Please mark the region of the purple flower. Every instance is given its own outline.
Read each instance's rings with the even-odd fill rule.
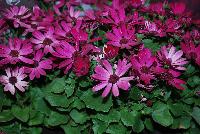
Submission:
[[[189,62],[185,60],[187,59],[186,58],[182,58],[183,52],[184,51],[180,50],[176,52],[176,48],[173,46],[169,45],[168,47],[164,46],[162,47],[160,51],[157,52],[158,56],[159,63],[165,68],[169,68],[179,70],[184,70],[187,68],[183,67],[183,66]]]
[[[96,66],[94,72],[95,70],[95,74],[92,75],[92,78],[95,80],[101,81],[99,82],[101,83],[93,87],[93,91],[95,91],[95,92],[103,89],[104,88],[105,88],[102,94],[102,97],[106,97],[109,93],[111,91],[114,96],[119,96],[119,88],[120,88],[127,91],[130,87],[130,85],[129,81],[132,80],[133,80],[134,77],[133,76],[129,77],[122,77],[129,69],[131,66],[130,62],[129,64],[128,64],[126,59],[122,59],[124,60],[119,60],[118,63],[117,67],[114,73],[112,66],[107,60],[103,60],[102,62],[102,66],[100,65]]]
[[[23,23],[23,21],[27,19],[27,18],[31,16],[31,13],[29,13],[29,9],[24,6],[19,7],[15,6],[12,7],[11,6],[9,10],[8,8],[4,14],[4,16],[8,19],[13,21],[14,27],[18,28],[21,23]]]
[[[124,25],[122,26],[120,27],[122,28],[118,28],[118,29],[114,27],[113,30],[112,34],[111,32],[108,32],[106,35],[106,36],[109,41],[108,40],[107,44],[115,46],[123,49],[124,48],[130,49],[131,47],[136,45],[136,37],[134,31],[135,30],[131,30],[127,29],[125,25]]]
[[[53,56],[57,57],[63,60],[58,64],[60,65],[58,65],[60,69],[63,68],[65,68],[64,73],[66,74],[69,70],[70,69],[72,68],[73,63],[73,59],[72,59],[74,54],[76,51],[74,47],[68,43],[63,41],[60,46],[55,48],[55,53],[54,51]]]
[[[21,67],[20,69],[17,68],[13,70],[9,70],[11,69],[9,68],[4,71],[6,71],[6,75],[4,75],[0,76],[0,81],[4,86],[5,84],[4,91],[9,91],[13,96],[15,93],[16,88],[22,92],[24,92],[26,87],[28,87],[28,82],[22,80],[27,77],[24,73],[24,71]]]
[[[30,80],[33,80],[36,76],[36,78],[40,78],[40,75],[44,75],[45,77],[46,73],[45,70],[48,69],[52,69],[52,61],[48,59],[44,60],[42,60],[42,59],[44,55],[44,54],[41,50],[37,50],[39,51],[35,52],[33,60],[34,60],[34,62],[33,66],[29,67],[25,67],[25,72],[28,73],[29,73]]]
[[[10,45],[6,46],[1,45],[0,48],[0,57],[4,58],[1,60],[0,61],[0,65],[9,64],[7,63],[15,64],[21,61],[25,63],[32,64],[33,62],[33,60],[27,58],[26,56],[32,53],[33,52],[32,45],[26,41],[23,41],[17,38],[13,39],[9,39],[9,44]]]
[[[43,48],[44,49],[44,53],[46,54],[49,53],[53,53],[54,51],[54,49],[53,48],[57,46],[58,46],[59,42],[59,41],[56,40],[54,34],[54,29],[53,27],[49,27],[49,30],[45,33],[44,34],[39,31],[37,31],[33,32],[34,39],[33,37],[31,40],[31,42],[35,44],[36,44],[35,47],[36,50],[42,49]]]
[[[154,72],[155,69],[157,65],[156,61],[156,57],[152,56],[151,51],[148,49],[144,49],[142,50],[138,53],[139,54],[131,57],[132,68],[134,76],[138,77],[139,82],[144,85],[148,85],[151,84],[151,80],[155,79]]]

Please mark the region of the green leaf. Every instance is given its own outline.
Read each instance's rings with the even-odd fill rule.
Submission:
[[[88,115],[84,112],[79,112],[78,110],[74,109],[73,109],[70,113],[71,118],[77,123],[81,124],[85,123],[88,119]]]
[[[194,107],[193,109],[192,116],[199,125],[200,125],[200,108],[198,107]]]
[[[151,119],[147,118],[148,119],[145,119],[144,123],[146,128],[150,131],[153,131],[154,129],[153,124]]]
[[[44,114],[40,113],[41,112],[36,112],[32,118],[30,118],[29,123],[28,121],[29,126],[38,125],[42,124],[44,120]]]
[[[73,78],[69,78],[66,80],[67,86],[65,88],[65,92],[67,96],[68,97],[72,96],[72,95],[74,92],[76,82]]]
[[[92,127],[94,134],[101,134],[105,133],[107,128],[109,124],[105,122],[98,120],[93,120],[93,127]]]
[[[11,112],[12,111],[6,110],[2,111],[0,113],[0,122],[7,122],[12,120],[13,118],[14,120],[14,117]]]
[[[85,102],[87,108],[93,109],[97,111],[108,112],[113,104],[112,103],[112,96],[110,96],[107,98],[106,98],[107,100],[104,99],[100,96],[95,95],[90,89],[88,90],[83,92],[82,96],[79,98]]]
[[[65,124],[68,122],[69,118],[67,115],[62,114],[52,111],[51,112],[51,113],[48,118],[45,119],[45,124],[48,126],[56,126],[60,125]]]
[[[99,113],[94,117],[100,120],[109,123],[107,124],[114,122],[119,122],[120,118],[120,112],[112,110],[113,111],[111,111],[108,113]]]
[[[152,116],[153,120],[158,123],[166,127],[171,125],[173,123],[173,119],[171,115],[167,106],[165,105],[163,105],[158,108],[160,109],[155,110],[154,112],[153,110]]]
[[[131,111],[131,112],[126,109],[123,109],[121,112],[121,119],[124,125],[127,126],[131,126],[133,127],[133,131],[138,133],[142,131],[144,129],[144,125],[141,119],[140,118],[140,114],[136,111]]]
[[[67,125],[61,125],[61,128],[64,130],[65,134],[80,134],[81,132],[81,131],[79,127],[74,127],[69,125],[69,124]]]
[[[150,49],[155,53],[157,51],[161,48],[161,47],[162,46],[157,43],[153,42],[153,40],[151,39],[144,39],[142,40],[145,46],[146,47]]]
[[[182,115],[183,113],[184,108],[182,104],[180,103],[177,103],[173,104],[169,106],[170,110],[173,114],[173,115],[177,117]]]
[[[21,108],[18,106],[14,105],[11,110],[12,113],[15,117],[23,122],[27,122],[29,118],[29,107]]]
[[[70,104],[68,100],[67,96],[63,95],[49,94],[46,96],[45,95],[45,99],[48,101],[51,106],[60,107],[62,107],[67,108],[69,105]]]
[[[109,125],[109,126],[106,131],[106,133],[113,134],[125,134],[127,132],[127,128],[122,125],[121,123],[116,123],[118,124],[113,124]]]
[[[75,108],[79,110],[80,110],[84,108],[85,108],[85,103],[81,100],[77,98],[76,98],[74,102],[72,103],[70,107]]]
[[[65,80],[65,78],[64,77],[62,78],[57,78],[52,81],[46,88],[49,88],[50,91],[54,93],[60,93],[64,92],[65,88],[65,83],[66,85]]]
[[[196,76],[192,76],[194,77],[190,77],[187,82],[191,87],[194,87],[200,84],[200,77]]]

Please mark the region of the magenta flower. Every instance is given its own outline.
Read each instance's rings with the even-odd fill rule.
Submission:
[[[177,78],[182,74],[179,72],[177,72],[173,70],[169,69],[157,68],[156,70],[158,74],[158,77],[162,80],[166,81],[166,83],[174,87],[175,87],[180,90],[184,90],[185,88],[181,85],[186,84],[186,82],[180,79]]]
[[[19,7],[15,6],[12,7],[11,6],[9,10],[8,8],[4,14],[4,16],[8,19],[13,21],[14,27],[18,28],[21,23],[24,23],[22,22],[31,16],[31,13],[29,13],[29,9],[24,6]]]
[[[32,45],[26,41],[23,41],[19,39],[15,38],[16,39],[9,39],[9,44],[10,45],[6,46],[1,45],[0,48],[0,57],[4,58],[0,60],[0,65],[9,64],[7,63],[15,64],[21,61],[25,63],[32,64],[33,62],[34,61],[26,57],[27,56],[33,52]]]
[[[61,68],[65,68],[64,73],[66,74],[69,70],[70,69],[72,68],[73,62],[73,56],[76,51],[74,47],[68,43],[63,41],[60,46],[55,48],[55,52],[51,54],[53,54],[56,58],[57,57],[61,59],[63,59],[59,64],[58,68],[59,66],[60,70]]]
[[[181,44],[181,48],[184,53],[185,53],[187,58],[189,59],[193,59],[200,67],[200,52],[199,54],[200,50],[200,45],[199,45],[196,47],[193,42],[188,42],[190,43],[186,44],[182,42]]]
[[[186,8],[186,5],[182,2],[172,2],[171,4],[170,2],[170,6],[173,14],[174,13],[176,15],[182,15],[184,12]]]
[[[45,33],[44,34],[39,31],[37,31],[33,32],[34,39],[33,37],[31,40],[31,42],[35,44],[36,44],[35,47],[36,50],[43,49],[44,49],[44,53],[46,54],[49,53],[53,53],[54,51],[54,49],[53,48],[57,46],[58,46],[59,42],[59,41],[56,40],[54,34],[54,28],[52,27],[50,27],[48,31]]]
[[[20,69],[17,68],[13,70],[9,70],[11,69],[9,68],[4,71],[6,71],[6,75],[4,75],[0,76],[0,81],[4,86],[5,84],[4,91],[9,91],[13,96],[15,93],[16,88],[22,92],[24,92],[26,87],[28,87],[28,82],[24,81],[23,82],[24,78],[28,77],[24,74],[24,71],[21,67]]]
[[[45,70],[52,69],[52,61],[48,59],[44,60],[42,60],[42,59],[44,55],[44,54],[41,50],[37,50],[39,51],[35,52],[33,60],[34,60],[34,62],[33,66],[27,67],[25,67],[25,72],[28,73],[29,73],[30,80],[33,80],[36,76],[36,78],[40,78],[40,74],[41,75],[45,76],[46,74]]]
[[[173,46],[169,45],[168,47],[164,46],[161,49],[157,54],[158,54],[158,59],[160,64],[165,68],[170,68],[178,70],[184,70],[187,68],[183,67],[183,66],[189,62],[185,60],[187,59],[186,58],[182,58],[183,52],[184,51],[180,50],[176,52],[176,48]]]
[[[142,50],[137,54],[139,55],[133,56],[131,58],[132,68],[134,76],[136,76],[140,82],[141,83],[144,85],[149,85],[151,82],[151,80],[155,79],[154,72],[155,69],[157,65],[156,61],[156,57],[152,56],[151,51],[148,49],[144,49]]]
[[[122,27],[117,29],[117,28],[114,27],[113,30],[112,34],[111,32],[107,32],[106,35],[106,36],[109,41],[108,40],[107,44],[115,46],[123,49],[124,48],[130,49],[131,47],[136,45],[136,37],[134,31],[135,30],[130,30],[126,28],[127,27],[123,25]]]
[[[114,96],[119,96],[119,88],[120,88],[126,91],[130,88],[130,84],[129,82],[131,79],[132,81],[134,77],[133,76],[129,77],[122,77],[129,69],[131,66],[130,62],[129,64],[128,64],[126,59],[122,59],[124,60],[119,60],[118,63],[117,67],[114,73],[111,65],[107,60],[103,60],[102,63],[103,66],[98,65],[98,66],[95,67],[95,74],[92,75],[92,78],[95,80],[101,81],[99,82],[101,83],[93,87],[93,91],[98,91],[104,88],[105,88],[102,94],[102,97],[106,97],[109,93],[111,91]]]

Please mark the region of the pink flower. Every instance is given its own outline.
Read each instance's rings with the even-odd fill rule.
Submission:
[[[159,62],[161,65],[162,66],[165,68],[170,68],[178,70],[184,70],[187,68],[183,67],[183,66],[188,63],[186,60],[186,58],[182,58],[183,52],[184,51],[180,50],[176,52],[176,48],[173,46],[169,45],[168,47],[164,46],[161,49],[157,54],[158,54],[158,58]]]
[[[111,32],[107,32],[106,35],[106,36],[109,41],[107,43],[108,45],[112,45],[123,49],[123,48],[130,49],[131,47],[136,45],[136,37],[134,31],[135,30],[131,30],[127,29],[125,25],[121,26],[123,27],[117,29],[117,28],[114,27],[113,30],[112,34]]]
[[[29,9],[24,6],[19,7],[15,6],[12,7],[11,6],[9,10],[8,8],[4,14],[4,16],[8,19],[13,21],[14,27],[18,28],[21,23],[24,23],[22,22],[31,16],[31,13],[29,13]]]
[[[4,91],[9,91],[13,96],[15,93],[16,88],[22,92],[24,92],[26,87],[28,87],[28,82],[24,81],[23,82],[24,78],[28,77],[24,74],[24,71],[21,67],[20,69],[17,68],[13,70],[9,70],[11,69],[9,68],[4,71],[6,71],[6,75],[4,75],[0,76],[0,81],[4,86],[5,84]]]
[[[166,81],[166,83],[170,85],[175,87],[180,90],[184,90],[185,88],[182,86],[180,85],[186,84],[186,82],[180,79],[177,78],[182,74],[179,72],[177,72],[173,70],[169,69],[157,68],[156,70],[158,74],[159,79]]]
[[[42,59],[44,55],[44,54],[41,50],[37,50],[39,51],[35,52],[33,60],[34,60],[34,62],[33,66],[27,67],[25,67],[25,72],[28,73],[29,73],[30,80],[33,80],[36,76],[36,78],[40,78],[40,75],[44,75],[45,77],[46,73],[44,70],[52,69],[52,61],[48,59],[44,60],[42,60]]]
[[[59,41],[56,40],[54,34],[54,28],[52,27],[50,27],[48,31],[44,33],[44,34],[39,31],[37,31],[33,32],[34,39],[33,37],[31,40],[31,42],[35,44],[36,44],[35,47],[36,50],[43,49],[44,49],[44,53],[46,54],[49,53],[53,53],[54,51],[54,49],[53,48],[57,46],[58,46],[59,42]]]
[[[137,77],[138,77],[138,79],[143,85],[147,85],[151,84],[151,80],[155,79],[154,73],[154,69],[155,70],[157,65],[156,61],[156,57],[152,56],[151,51],[148,49],[144,49],[142,50],[137,54],[139,55],[132,56],[131,59],[132,67],[133,71],[133,75]]]
[[[55,32],[55,33],[58,37],[60,39],[64,39],[68,38],[71,28],[70,24],[65,22],[66,21],[61,21],[61,23],[56,23]]]
[[[194,60],[200,67],[200,52],[199,54],[200,50],[200,45],[197,46],[197,48],[191,40],[190,42],[186,44],[182,42],[181,44],[181,48],[184,53],[185,53],[187,58],[190,59]]]
[[[60,68],[65,68],[64,73],[66,74],[69,70],[70,69],[72,68],[73,62],[73,56],[76,51],[76,50],[73,46],[66,42],[62,41],[60,46],[55,48],[55,52],[51,54],[54,54],[52,55],[59,58],[63,60],[59,63],[59,68],[62,69]]]
[[[106,97],[112,89],[112,94],[115,96],[119,96],[119,88],[120,88],[126,91],[130,88],[130,84],[129,82],[131,79],[132,81],[134,77],[122,77],[129,69],[131,67],[131,63],[127,64],[127,60],[126,59],[120,60],[119,59],[117,67],[114,73],[112,66],[111,65],[107,60],[103,60],[102,62],[102,66],[99,65],[95,67],[95,74],[92,75],[92,78],[95,80],[101,81],[99,82],[101,83],[93,87],[93,91],[95,91],[95,92],[103,89],[104,88],[105,88],[102,94],[102,97]]]
[[[10,45],[6,46],[1,45],[0,48],[0,57],[4,58],[1,60],[0,61],[0,65],[9,64],[7,63],[15,64],[21,61],[25,63],[32,64],[33,62],[33,60],[27,58],[26,56],[27,56],[33,52],[32,45],[26,41],[23,41],[19,39],[15,38],[16,39],[9,39],[9,44]]]
[[[184,12],[186,8],[186,5],[184,3],[180,2],[172,2],[171,4],[170,2],[170,6],[172,11],[175,15],[182,15]]]
[[[142,5],[144,5],[146,0],[131,0],[131,4],[134,5],[132,6],[136,8]]]
[[[163,3],[161,2],[157,2],[155,3],[151,3],[148,8],[149,10],[158,14],[163,15],[165,14],[165,9],[164,11]]]

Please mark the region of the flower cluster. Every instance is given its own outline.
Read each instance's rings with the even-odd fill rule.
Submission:
[[[111,5],[105,0],[98,2],[87,0],[83,0],[80,2],[61,0],[43,1],[53,5],[52,10],[43,10],[38,6],[34,6],[32,11],[24,6],[12,6],[3,13],[4,17],[0,21],[0,39],[1,43],[0,48],[0,65],[5,71],[6,75],[3,73],[0,78],[0,82],[5,86],[3,91],[9,91],[14,95],[16,88],[23,92],[28,85],[29,81],[45,76],[52,71],[60,69],[65,74],[72,70],[77,77],[88,76],[99,83],[93,87],[93,91],[103,90],[102,96],[106,97],[111,91],[114,96],[119,96],[119,89],[127,91],[132,86],[136,85],[150,92],[160,81],[181,90],[185,90],[181,85],[186,83],[179,78],[185,69],[184,65],[190,60],[200,66],[200,45],[198,45],[200,38],[199,25],[192,21],[190,14],[185,13],[186,8],[183,3],[176,3],[172,4],[159,2],[146,5],[146,0],[113,0]],[[165,40],[165,44],[154,54],[150,48],[146,48],[143,39],[155,39],[155,41]],[[92,60],[98,63],[94,69],[94,74],[89,74]],[[4,35],[11,32],[9,29],[13,29],[17,31],[17,35],[13,35],[7,39]],[[186,28],[192,26],[192,30]]]

